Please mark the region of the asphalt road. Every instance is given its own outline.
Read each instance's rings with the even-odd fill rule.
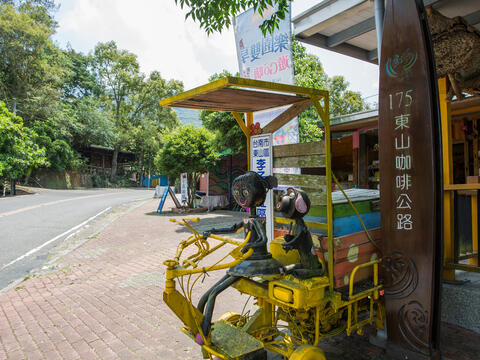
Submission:
[[[138,200],[153,198],[154,190],[138,189],[104,189],[82,190],[57,190],[33,189],[36,193],[32,195],[23,195],[12,197],[0,197],[0,290],[13,281],[23,277],[31,270],[40,266],[47,261],[49,251],[63,241],[70,235],[94,220],[100,218],[116,206]]]

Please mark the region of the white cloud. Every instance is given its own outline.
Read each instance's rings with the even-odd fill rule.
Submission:
[[[120,48],[126,49],[137,55],[143,72],[147,73],[158,69],[164,78],[182,80],[186,89],[206,83],[209,76],[224,69],[235,72],[237,68],[235,44],[232,30],[209,36],[190,19],[185,21],[185,11],[176,6],[173,0],[146,0],[133,2],[129,0],[60,0],[61,9],[58,15],[59,27],[56,38],[63,47],[69,41],[73,48],[85,52],[91,51],[96,43],[114,40]]]
[[[235,74],[238,68],[233,30],[225,30],[220,34],[206,35],[205,31],[190,19],[185,21],[186,10],[182,10],[173,0],[57,0],[61,7],[57,17],[59,27],[55,38],[63,47],[69,42],[74,49],[84,52],[90,52],[98,42],[115,41],[120,48],[125,49],[137,55],[142,71],[148,73],[157,69],[165,79],[175,79],[183,81],[186,89],[204,84],[212,74],[226,69]],[[361,61],[307,45],[308,51],[319,56],[329,76],[343,74],[353,90],[360,91],[365,97],[378,92],[378,67]],[[317,2],[319,0],[295,0],[293,4],[293,16]]]

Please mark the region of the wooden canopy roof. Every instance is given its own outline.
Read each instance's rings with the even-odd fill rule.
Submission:
[[[236,77],[226,77],[213,82],[165,99],[159,102],[160,106],[198,109],[203,110],[236,112],[243,113],[250,113],[274,108],[287,105],[291,105],[308,102],[311,106],[310,99],[315,98],[321,99],[329,95],[326,91],[290,85],[281,84]]]

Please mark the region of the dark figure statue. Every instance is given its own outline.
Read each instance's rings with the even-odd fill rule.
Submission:
[[[313,244],[311,235],[303,219],[310,209],[310,200],[304,191],[292,188],[288,188],[279,196],[276,208],[286,217],[295,220],[295,225],[293,230],[293,234],[289,233],[284,236],[285,242],[283,245],[284,250],[287,252],[293,249],[298,250],[300,257],[300,264],[295,264],[293,274],[295,277],[303,279],[323,275],[325,271],[320,263],[316,254],[313,248]]]
[[[218,234],[234,232],[243,227],[246,235],[250,232],[250,239],[242,250],[243,254],[250,249],[254,249],[252,255],[247,259],[227,271],[227,274],[202,296],[198,304],[198,308],[204,315],[201,327],[204,336],[207,337],[211,327],[211,321],[216,297],[220,293],[240,279],[241,277],[271,275],[284,273],[283,265],[274,259],[267,249],[268,241],[265,230],[265,225],[256,215],[256,207],[262,205],[266,198],[267,191],[278,185],[275,177],[268,175],[265,179],[255,172],[250,171],[234,179],[232,187],[232,191],[236,202],[241,206],[250,210],[250,216],[242,222],[237,223],[228,228],[212,229],[203,233],[204,239],[211,234]],[[203,344],[203,340],[199,333],[196,337],[196,343]]]

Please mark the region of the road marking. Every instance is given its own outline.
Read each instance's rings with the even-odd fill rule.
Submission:
[[[111,209],[111,207],[108,207],[97,214],[91,217],[85,221],[73,227],[59,235],[51,239],[39,246],[31,250],[12,261],[0,268],[0,272],[1,271],[15,263],[33,254],[41,249],[46,246],[71,232],[76,230],[80,228],[99,216]]]
[[[26,211],[31,210],[45,206],[57,204],[65,202],[84,199],[97,197],[108,196],[117,194],[119,193],[113,192],[115,193],[90,195],[72,198],[54,201],[35,205],[26,207],[20,209],[14,210],[8,212],[0,213],[0,218],[3,217],[20,213]]]

